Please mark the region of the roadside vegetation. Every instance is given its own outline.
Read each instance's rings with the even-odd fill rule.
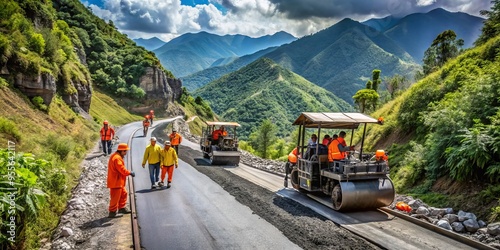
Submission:
[[[385,118],[385,126],[376,126],[368,132],[368,147],[378,147],[383,146],[389,149],[390,155],[391,177],[394,181],[398,193],[411,194],[422,199],[432,205],[446,204],[472,210],[482,216],[488,216],[490,221],[498,221],[500,213],[500,156],[500,99],[500,76],[499,72],[500,30],[498,29],[500,5],[500,1],[494,1],[494,7],[491,12],[482,12],[490,18],[486,22],[482,34],[475,47],[458,55],[452,45],[459,44],[451,32],[447,31],[437,37],[431,48],[426,53],[426,58],[433,58],[424,67],[423,78],[402,94],[371,114],[376,117],[381,116]],[[443,39],[448,36],[446,47],[450,52],[443,51]]]

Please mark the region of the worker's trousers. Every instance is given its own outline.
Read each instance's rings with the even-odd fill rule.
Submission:
[[[111,212],[115,212],[119,209],[126,207],[127,197],[128,194],[124,186],[120,188],[110,188],[110,200],[109,211]]]
[[[170,165],[172,166],[166,166],[162,167],[161,172],[161,181],[164,182],[165,176],[168,172],[168,183],[172,182],[173,173],[174,169],[174,165]]]
[[[109,140],[101,140],[102,144],[102,148],[105,155],[107,155],[111,154],[111,142],[113,141]]]

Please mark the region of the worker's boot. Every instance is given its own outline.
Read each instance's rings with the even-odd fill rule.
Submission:
[[[171,182],[168,182],[166,187],[169,188],[171,187]]]
[[[129,208],[125,207],[120,209],[119,208],[118,213],[124,214],[128,214],[132,212],[131,211]]]
[[[116,212],[118,211],[113,211],[115,212],[109,212],[108,217],[109,218],[118,218],[123,216],[124,215]]]

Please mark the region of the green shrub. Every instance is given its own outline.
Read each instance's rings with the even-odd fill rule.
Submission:
[[[48,135],[46,141],[46,145],[50,151],[54,153],[58,156],[60,160],[65,160],[72,151],[74,151],[75,147],[75,143],[71,137],[69,136],[61,136],[53,134],[49,134],[51,135]]]
[[[13,137],[19,142],[21,139],[21,134],[18,129],[16,123],[15,123],[12,121],[2,117],[0,117],[0,133],[5,133]]]
[[[0,88],[8,87],[9,85],[9,84],[5,79],[0,77]]]
[[[0,209],[0,219],[4,222],[8,222],[14,219],[16,224],[15,235],[19,236],[23,235],[21,231],[25,229],[30,221],[36,218],[42,208],[46,206],[46,194],[42,191],[43,181],[43,172],[52,165],[46,161],[41,159],[35,159],[33,155],[16,152],[12,155],[12,151],[5,149],[0,149],[0,176],[9,176],[0,182],[0,205],[6,209]],[[14,243],[10,242],[6,236],[0,237],[0,245],[5,247],[10,244],[15,245],[24,239],[21,237],[16,237]],[[6,223],[0,223],[0,229],[4,232],[8,231]],[[11,208],[9,206],[14,198],[15,206]],[[15,214],[10,212],[15,210]]]
[[[31,50],[41,55],[44,53],[45,49],[45,41],[42,35],[43,34],[35,33],[30,37],[29,44]]]
[[[47,111],[48,109],[47,105],[44,102],[43,98],[39,96],[34,96],[36,97],[33,97],[31,101],[32,101],[32,102],[35,106],[38,109],[43,111]]]

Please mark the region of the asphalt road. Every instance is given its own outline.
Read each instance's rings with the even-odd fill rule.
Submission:
[[[151,190],[148,170],[141,167],[144,150],[149,142],[150,136],[143,137],[141,128],[133,137],[129,154],[132,154],[132,162],[127,164],[137,173],[134,182],[136,193],[136,203],[140,232],[141,244],[144,249],[272,249],[300,249],[297,245],[291,242],[278,230],[273,226],[253,213],[248,207],[239,203],[216,183],[183,161],[179,161],[179,168],[174,170],[172,188]],[[141,123],[134,123],[122,129],[121,140],[136,129],[141,127]]]

